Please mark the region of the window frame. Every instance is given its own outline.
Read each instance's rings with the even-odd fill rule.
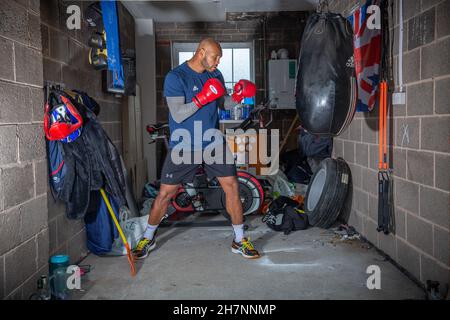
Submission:
[[[251,77],[250,81],[255,82],[255,68],[254,41],[246,41],[244,42],[220,42],[222,49],[238,49],[247,48],[251,50],[249,54],[250,58],[250,77]],[[172,69],[180,64],[179,60],[179,52],[195,52],[199,42],[172,42],[171,49],[171,63]],[[240,79],[231,79],[236,81],[232,82],[235,83]],[[220,71],[220,63],[218,68]]]

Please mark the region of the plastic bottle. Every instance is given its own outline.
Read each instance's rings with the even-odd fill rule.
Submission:
[[[69,299],[70,295],[67,286],[67,278],[68,280],[67,268],[69,265],[69,257],[66,255],[55,255],[50,258],[49,269],[49,276],[51,292],[53,299],[64,300]]]
[[[49,287],[48,283],[48,279],[47,276],[41,276],[38,280],[38,300],[49,300],[52,298],[52,294]]]

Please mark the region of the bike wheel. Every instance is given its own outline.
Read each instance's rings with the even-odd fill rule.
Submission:
[[[242,205],[243,211],[244,216],[248,215],[253,214],[259,211],[264,201],[264,194],[262,186],[256,178],[250,174],[246,172],[242,171],[238,171],[239,193]],[[228,220],[231,220],[230,216],[224,209],[222,213]],[[222,203],[224,208],[226,208],[225,195],[223,193],[222,199]]]

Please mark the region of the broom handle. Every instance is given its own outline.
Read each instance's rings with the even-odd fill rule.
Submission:
[[[118,222],[110,203],[103,188],[101,188],[100,191],[103,198],[110,214],[118,230],[123,242],[126,247],[128,246],[127,242],[121,227],[120,226],[119,222]]]

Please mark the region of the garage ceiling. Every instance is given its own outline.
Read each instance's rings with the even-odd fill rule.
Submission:
[[[126,7],[135,18],[144,18],[153,19],[159,22],[183,22],[206,21],[211,22],[226,21],[226,12],[252,12],[265,11],[269,12],[286,11],[309,11],[316,7],[319,0],[192,0],[188,1],[162,0],[153,0],[149,1],[122,1]]]

